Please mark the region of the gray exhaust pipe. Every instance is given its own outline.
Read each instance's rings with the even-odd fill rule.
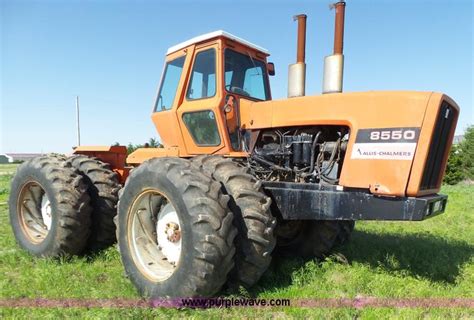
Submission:
[[[288,97],[294,97],[305,96],[306,67],[305,60],[306,29],[306,20],[307,16],[303,14],[299,14],[301,15],[294,16],[293,19],[298,21],[297,53],[297,63],[289,65],[288,74]]]
[[[343,73],[344,63],[343,48],[344,26],[345,6],[346,4],[343,0],[332,5],[331,8],[335,8],[335,23],[334,46],[334,50],[333,55],[326,56],[324,60],[323,87],[323,94],[330,93],[339,93],[343,91]]]

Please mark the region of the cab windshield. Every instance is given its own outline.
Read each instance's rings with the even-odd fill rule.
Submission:
[[[259,100],[269,100],[269,95],[268,80],[266,72],[266,66],[264,62],[253,58],[248,54],[243,54],[226,48],[225,53],[225,87],[227,92],[234,93],[246,97],[248,97]]]

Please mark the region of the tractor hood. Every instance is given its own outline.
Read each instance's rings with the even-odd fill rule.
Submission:
[[[347,187],[368,188],[375,194],[404,196],[408,195],[413,196],[433,193],[438,191],[443,177],[436,177],[435,181],[423,186],[423,181],[430,173],[426,171],[433,161],[442,162],[437,164],[444,171],[458,116],[459,108],[453,100],[441,93],[404,91],[390,92],[369,92],[328,94],[317,96],[310,96],[262,102],[252,102],[241,99],[241,128],[248,130],[256,130],[268,128],[323,125],[336,125],[347,126],[351,132],[340,178],[340,184]],[[432,145],[437,135],[445,142],[441,154],[435,159],[429,159],[430,154],[434,153]],[[451,113],[449,123],[444,126],[442,112]],[[409,132],[408,137],[410,142],[403,138],[404,130]],[[378,138],[374,141],[368,140],[368,136]],[[446,111],[446,104],[451,111]],[[373,135],[371,131],[378,131]],[[392,138],[392,131],[396,131]]]

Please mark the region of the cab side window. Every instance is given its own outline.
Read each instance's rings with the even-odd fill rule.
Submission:
[[[168,110],[172,108],[178,86],[181,76],[185,59],[185,56],[182,56],[171,61],[167,63],[165,69],[163,78],[156,103],[155,111],[163,111]]]
[[[244,91],[249,92],[251,96],[257,99],[262,100],[266,100],[266,94],[263,75],[264,75],[264,71],[261,66],[250,68],[245,71],[244,81],[243,87]]]
[[[214,49],[210,49],[197,53],[194,64],[190,81],[187,92],[187,99],[192,100],[208,98],[213,97],[216,93],[216,54]]]

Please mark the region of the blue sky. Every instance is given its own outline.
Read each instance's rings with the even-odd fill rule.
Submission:
[[[293,14],[306,13],[308,17],[307,50],[307,94],[320,94],[323,57],[331,53],[332,45],[334,12],[328,9],[329,1],[74,1],[24,1],[0,0],[1,53],[0,152],[70,152],[76,141],[74,98],[80,95],[82,141],[83,145],[106,145],[114,143],[141,143],[157,135],[150,118],[152,106],[162,70],[164,56],[168,47],[200,34],[222,29],[267,48],[272,54],[269,60],[275,62],[277,75],[270,80],[274,98],[285,98],[287,88],[287,65],[295,61],[296,23],[292,21]],[[457,101],[462,110],[457,132],[461,133],[466,126],[474,123],[473,80],[473,6],[471,0],[419,1],[348,0],[346,12],[344,91],[389,90],[424,90],[445,92]]]

